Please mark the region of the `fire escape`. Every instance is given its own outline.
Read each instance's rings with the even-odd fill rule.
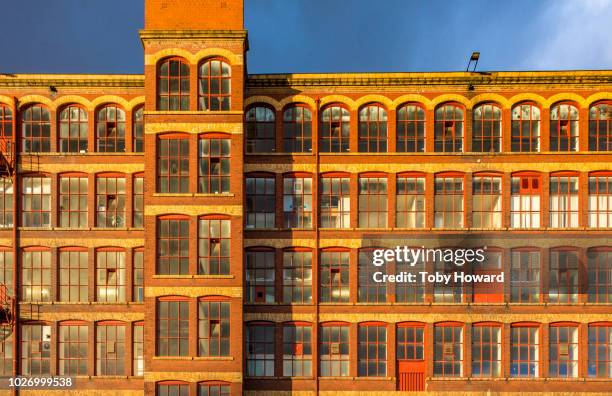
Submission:
[[[7,288],[6,284],[0,282],[0,341],[3,341],[12,334],[16,320],[15,316],[16,308],[16,300],[12,295],[12,291]],[[0,129],[0,178],[12,180],[12,185],[15,186],[14,182],[16,169],[15,164],[15,148],[13,144],[12,133],[10,136],[6,136],[4,131]],[[13,227],[16,231],[15,224],[16,218],[13,215]]]

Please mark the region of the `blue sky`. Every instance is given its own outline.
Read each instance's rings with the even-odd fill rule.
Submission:
[[[481,51],[479,70],[612,69],[612,0],[294,0],[246,0],[245,23],[249,33],[250,47],[248,65],[250,73],[297,72],[436,71],[464,70],[471,51]],[[21,0],[3,2],[0,29],[0,73],[142,73],[143,54],[137,31],[143,26],[143,0]]]

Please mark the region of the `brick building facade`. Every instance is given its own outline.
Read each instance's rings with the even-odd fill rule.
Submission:
[[[234,395],[303,394],[389,394],[404,390],[442,394],[504,392],[609,393],[612,383],[612,71],[598,71],[317,74],[246,74],[247,43],[242,0],[145,0],[145,28],[139,33],[145,50],[145,75],[0,75],[0,146],[2,153],[0,195],[0,297],[3,308],[0,373],[3,377],[59,375],[74,377],[79,394]],[[490,261],[473,272],[506,274],[504,285],[489,291],[466,285],[372,283],[371,248],[401,245],[451,248],[487,246]],[[417,263],[424,271],[446,270],[434,260]],[[406,270],[395,262],[389,273]]]

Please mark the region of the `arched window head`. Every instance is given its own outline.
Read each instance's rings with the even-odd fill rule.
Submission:
[[[514,107],[512,110],[511,147],[511,152],[538,152],[540,148],[540,109],[531,103],[524,103]]]
[[[158,73],[158,110],[177,111],[179,110],[184,111],[189,110],[189,97],[190,87],[189,83],[190,77],[190,68],[186,61],[180,58],[170,58],[164,60],[159,64]]]
[[[21,149],[25,152],[50,152],[50,135],[51,137],[50,112],[46,107],[40,104],[36,104],[27,108],[22,114],[22,144]]]
[[[319,151],[323,152],[349,152],[350,114],[348,110],[338,105],[333,105],[324,109],[321,115],[320,142],[321,146]]]
[[[555,105],[551,110],[550,117],[550,151],[578,151],[578,121],[579,115],[578,110],[575,106],[565,103]]]
[[[98,110],[97,114],[96,135],[96,148],[97,152],[125,152],[125,123],[126,119],[124,110],[123,110],[115,105],[108,105]]]
[[[612,151],[612,101],[606,101],[594,105],[590,108],[589,115],[589,151]]]
[[[463,108],[456,104],[446,104],[437,108],[435,112],[434,147],[436,152],[463,152],[463,139],[464,117]]]
[[[71,105],[61,110],[59,117],[59,152],[65,152],[78,153],[87,151],[88,125],[88,116],[86,111],[80,107],[75,105]]]
[[[425,110],[417,104],[406,104],[398,109],[397,114],[397,139],[396,148],[397,152],[424,152],[425,148]]]
[[[387,113],[385,109],[379,105],[373,104],[362,108],[359,113],[359,152],[387,152]]]
[[[199,70],[199,105],[199,110],[226,111],[230,110],[231,86],[231,68],[227,63],[220,59],[210,59],[201,64]]]
[[[477,152],[501,152],[501,127],[502,113],[501,109],[498,105],[491,103],[487,103],[476,106],[473,111],[472,136],[472,151]]]
[[[246,153],[267,153],[275,151],[275,114],[273,110],[267,107],[261,106],[257,106],[249,109],[246,114]]]
[[[300,153],[312,151],[312,112],[307,108],[303,106],[293,106],[286,109],[283,114],[283,148],[284,152],[292,153],[296,152]]]

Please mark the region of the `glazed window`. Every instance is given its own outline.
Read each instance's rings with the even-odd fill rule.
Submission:
[[[87,200],[88,188],[88,177],[60,177],[59,211],[61,227],[78,228],[82,228],[87,226],[88,204]]]
[[[272,109],[261,106],[259,107],[253,107],[248,110],[245,117],[246,121],[246,153],[269,153],[275,151],[275,114]]]
[[[511,133],[511,152],[538,152],[540,148],[540,109],[533,104],[522,104],[515,106],[512,110]]]
[[[461,228],[464,224],[464,181],[463,177],[435,177],[434,222],[436,228]]]
[[[612,151],[612,102],[604,102],[591,106],[589,113],[589,151]]]
[[[0,341],[0,375],[7,377],[11,376],[13,372],[13,360],[14,344],[15,336],[12,334],[2,337],[6,339]]]
[[[88,130],[88,116],[86,111],[77,106],[72,105],[63,109],[59,115],[59,152],[79,153],[83,153],[87,151]]]
[[[22,115],[22,143],[21,150],[24,152],[50,152],[50,139],[51,134],[50,115],[49,110],[45,107],[41,105],[33,105],[25,110]]]
[[[311,342],[312,336],[312,329],[310,325],[298,325],[290,324],[283,326],[283,376],[296,377],[306,377],[312,375],[312,346]]]
[[[349,329],[348,325],[325,325],[320,328],[320,347],[319,351],[320,357],[320,375],[324,377],[337,377],[349,375]]]
[[[133,151],[139,153],[144,153],[144,107],[141,106],[133,112]]]
[[[587,252],[588,302],[593,303],[612,303],[612,249],[602,248],[604,249],[589,249]]]
[[[396,184],[396,227],[401,228],[421,228],[425,227],[425,177],[398,177]]]
[[[501,374],[501,327],[493,325],[474,325],[472,328],[472,376],[477,377],[499,377]]]
[[[359,228],[387,228],[388,209],[387,186],[387,177],[359,177]]]
[[[21,341],[20,345],[21,357],[21,373],[25,375],[50,375],[51,357],[51,326],[39,324],[23,324],[21,327]]]
[[[230,302],[225,302],[204,300],[198,302],[198,356],[230,356]]]
[[[524,326],[511,327],[511,345],[510,368],[510,377],[539,377],[539,331],[538,327]]]
[[[186,62],[178,58],[171,58],[162,61],[158,68],[158,77],[157,82],[158,94],[157,109],[163,111],[176,111],[180,110],[184,111],[189,110],[190,74],[190,67]]]
[[[22,301],[31,302],[47,302],[51,301],[51,252],[47,250],[33,250],[27,249],[22,252],[21,272],[22,292]]]
[[[138,228],[144,227],[144,179],[141,175],[140,177],[135,177],[133,181],[133,227]]]
[[[574,378],[578,376],[578,329],[574,326],[565,326],[551,325],[549,331],[549,376],[555,378],[563,377]]]
[[[88,347],[88,326],[85,324],[60,324],[59,329],[58,356],[59,370],[59,375],[66,376],[87,375]]]
[[[289,153],[307,153],[312,151],[312,113],[308,108],[301,106],[293,106],[285,110],[283,114],[283,151]]]
[[[0,145],[2,152],[7,153],[11,153],[13,150],[13,116],[12,111],[7,105],[0,104]]]
[[[98,177],[96,180],[96,210],[97,216],[96,225],[99,227],[113,228],[126,226],[125,220],[126,212],[126,181],[124,177]]]
[[[536,303],[540,302],[540,252],[536,250],[512,250],[511,261],[511,301],[518,303]]]
[[[199,68],[199,102],[198,104],[199,110],[225,111],[230,110],[231,90],[231,69],[228,64],[219,59],[211,59],[201,64]]]
[[[134,252],[133,257],[133,276],[132,281],[133,285],[132,296],[132,301],[142,303],[144,298],[144,292],[143,288],[144,284],[144,250],[140,248]]]
[[[435,325],[434,330],[434,376],[443,377],[461,377],[463,374],[463,329],[461,325]]]
[[[230,249],[231,243],[230,220],[212,219],[199,219],[198,242],[198,274],[203,275],[228,275],[230,272]]]
[[[381,303],[386,302],[387,284],[386,282],[374,282],[373,277],[375,272],[385,272],[384,269],[377,267],[372,264],[373,260],[373,254],[374,250],[370,249],[360,250],[358,257],[358,302]]]
[[[125,140],[126,118],[124,110],[114,105],[109,105],[99,110],[97,114],[96,135],[96,152],[125,152]]]
[[[323,251],[320,256],[321,261],[320,268],[320,301],[330,303],[347,303],[349,300],[349,261],[350,253],[347,251]]]
[[[578,109],[574,106],[570,104],[559,104],[552,107],[550,114],[550,150],[566,152],[571,151],[578,151],[578,141],[579,129],[578,125],[579,120]]]
[[[579,223],[579,207],[578,180],[578,176],[550,176],[550,227],[555,228],[563,228],[578,227]]]
[[[198,192],[203,193],[228,193],[230,190],[230,139],[199,139],[199,175]]]
[[[511,228],[540,228],[540,220],[541,184],[541,180],[539,176],[517,176],[511,178]]]
[[[425,288],[420,276],[417,276],[414,282],[401,282],[395,283],[395,302],[400,303],[417,303],[424,302]],[[419,257],[416,262],[409,262],[405,261],[399,262],[397,261],[394,263],[395,267],[395,274],[399,274],[402,272],[413,273],[417,274],[420,272],[425,272],[425,263],[423,257]]]
[[[60,301],[65,302],[85,302],[89,301],[88,294],[88,254],[86,250],[81,251],[72,249],[68,250],[61,250],[59,253],[59,265]]]
[[[126,302],[126,275],[125,252],[121,251],[107,251],[105,250],[96,252],[96,301],[101,302]]]
[[[308,251],[285,251],[283,254],[283,302],[289,304],[308,304],[312,302],[312,252]]]
[[[601,378],[612,378],[612,325],[589,325],[588,330],[588,366],[587,364],[588,377]]]
[[[549,303],[576,303],[578,298],[578,290],[579,284],[578,273],[578,265],[579,261],[578,256],[578,252],[573,250],[551,250],[550,255],[549,293]]]
[[[350,121],[350,115],[349,111],[342,107],[338,106],[332,106],[324,109],[321,115],[320,142],[320,152],[328,153],[349,152]]]
[[[22,180],[22,226],[27,227],[51,227],[51,179],[47,177],[24,177]]]
[[[398,325],[397,330],[397,360],[411,360],[420,361],[424,360],[424,328],[419,326],[412,326]]]
[[[14,260],[13,252],[8,248],[0,248],[0,284],[5,286],[2,288],[7,295],[12,297],[14,296],[13,289],[13,282]]]
[[[133,349],[132,366],[134,376],[140,376],[140,377],[144,375],[144,327],[143,322],[139,322],[134,324],[133,331],[132,347]]]
[[[187,275],[189,271],[188,267],[189,263],[189,221],[181,219],[159,219],[158,224],[157,273],[160,275]]]
[[[589,176],[589,203],[588,207],[589,223],[589,227],[596,228],[612,228],[612,175],[606,175]]]
[[[473,211],[473,227],[478,228],[502,228],[502,178],[494,176],[473,177],[472,205]]]
[[[396,148],[397,152],[425,152],[425,110],[417,105],[411,105],[409,104],[402,107],[397,110],[397,124],[396,128],[397,137]]]
[[[247,376],[260,377],[269,377],[274,376],[275,350],[275,328],[273,324],[247,324],[246,331],[246,339],[247,349],[246,353],[247,369]]]
[[[189,396],[189,384],[184,383],[172,382],[163,382],[165,383],[160,383],[156,385],[156,396]]]
[[[360,325],[358,332],[358,375],[365,377],[382,377],[386,376],[387,354],[387,350],[386,346],[387,342],[386,325]]]
[[[274,177],[246,177],[246,229],[256,228],[258,229],[275,228],[275,181]]]
[[[160,138],[158,141],[158,152],[157,163],[158,181],[157,188],[159,193],[185,193],[189,192],[189,140],[186,138]]]
[[[453,262],[448,262],[438,257],[434,259],[434,270],[440,274],[451,275],[450,281],[447,283],[443,281],[440,282],[436,281],[433,285],[433,298],[434,302],[447,303],[459,303],[463,301],[463,296],[465,287],[460,280],[455,281],[454,274],[456,272],[457,268]]]
[[[188,356],[189,352],[188,344],[189,344],[189,301],[167,300],[162,300],[157,302],[157,345],[156,356]]]
[[[447,104],[437,108],[435,112],[434,145],[435,152],[463,152],[463,139],[464,117],[463,109],[459,105],[453,104]]]
[[[245,255],[246,263],[246,273],[247,301],[250,303],[273,303],[275,300],[275,254],[274,250],[247,250]]]
[[[321,210],[321,228],[350,228],[350,179],[347,177],[323,177],[321,180],[320,212]]]
[[[312,193],[312,177],[285,177],[283,188],[283,206],[284,228],[312,228],[312,217],[313,209],[312,204],[313,200]]]
[[[377,105],[371,105],[361,109],[359,113],[359,152],[370,152],[375,153],[387,151],[387,113],[385,109]]]
[[[125,354],[126,350],[125,325],[121,324],[107,324],[103,323],[96,326],[96,375],[125,375]]]
[[[230,386],[226,384],[214,383],[199,383],[198,386],[198,396],[230,396]]]
[[[0,228],[8,228],[12,227],[14,223],[13,210],[14,191],[13,186],[12,179],[5,177],[0,177]]]
[[[502,136],[501,137],[502,123],[502,111],[500,107],[495,104],[488,103],[480,105],[474,108],[473,112],[472,129],[472,151],[485,153],[492,152],[501,152]]]

